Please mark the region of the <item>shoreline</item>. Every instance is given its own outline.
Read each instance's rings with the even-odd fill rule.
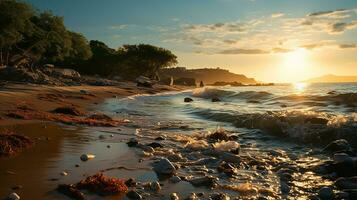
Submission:
[[[95,112],[95,106],[110,98],[122,98],[134,95],[149,94],[156,94],[164,92],[178,91],[182,91],[190,87],[176,86],[155,85],[153,88],[137,87],[135,83],[131,82],[124,82],[119,86],[90,86],[86,85],[78,86],[53,86],[30,84],[9,83],[0,87],[0,127],[4,126],[28,123],[37,122],[40,120],[30,120],[16,119],[7,116],[9,112],[16,111],[21,106],[28,106],[32,111],[50,112],[59,107],[64,106],[69,106],[77,108],[86,113]]]

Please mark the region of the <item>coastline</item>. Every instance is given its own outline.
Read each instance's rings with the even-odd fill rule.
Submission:
[[[35,122],[36,120],[32,120],[14,119],[6,115],[10,112],[18,110],[18,106],[29,106],[33,111],[48,112],[62,106],[72,106],[86,113],[95,112],[94,107],[102,102],[106,99],[113,98],[121,98],[133,95],[146,94],[155,94],[163,92],[180,91],[187,89],[189,87],[174,86],[156,85],[152,88],[142,87],[137,87],[135,83],[131,82],[124,82],[119,86],[90,86],[86,85],[78,86],[53,86],[30,84],[11,83],[3,85],[0,89],[0,127],[4,126]]]

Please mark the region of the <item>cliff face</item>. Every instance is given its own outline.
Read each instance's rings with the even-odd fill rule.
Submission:
[[[183,67],[175,67],[177,68],[172,68],[162,69],[160,73],[161,78],[168,78],[172,76],[175,79],[184,77],[185,78],[192,78],[196,79],[196,83],[202,81],[206,84],[212,84],[216,82],[237,82],[245,84],[253,84],[257,83],[253,78],[249,78],[244,75],[239,74],[235,74],[224,69],[217,68],[213,68],[191,69],[187,69]]]

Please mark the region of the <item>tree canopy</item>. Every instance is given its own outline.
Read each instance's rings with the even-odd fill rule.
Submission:
[[[78,33],[69,30],[65,27],[63,18],[55,15],[48,11],[42,12],[35,11],[30,5],[24,2],[15,0],[0,0],[0,65],[19,66],[42,65],[47,63],[59,66],[73,67],[83,73],[110,76],[118,75],[124,78],[129,79],[135,78],[140,75],[144,75],[152,78],[156,78],[160,69],[167,67],[174,66],[177,62],[177,57],[170,51],[166,49],[146,44],[130,45],[124,45],[116,50],[109,47],[103,42],[95,40],[88,42],[84,36]]]

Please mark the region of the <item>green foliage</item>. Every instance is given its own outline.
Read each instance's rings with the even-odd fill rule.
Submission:
[[[144,75],[155,79],[158,75],[158,71],[163,68],[172,66],[177,64],[177,57],[170,51],[163,48],[158,47],[146,44],[140,44],[138,45],[125,45],[118,49],[118,53],[122,61],[123,68],[127,70],[128,74],[135,77],[140,75]]]
[[[153,78],[157,78],[160,69],[172,66],[177,63],[177,57],[170,51],[166,49],[146,44],[132,45],[125,45],[116,50],[109,47],[104,43],[99,41],[90,41],[90,44],[83,35],[67,30],[61,17],[54,15],[50,12],[37,13],[26,3],[14,0],[0,0],[0,65],[17,65],[28,66],[34,64],[39,65],[49,63],[59,66],[73,67],[83,73],[110,76],[118,75],[126,79],[132,79],[138,76],[143,75]]]

